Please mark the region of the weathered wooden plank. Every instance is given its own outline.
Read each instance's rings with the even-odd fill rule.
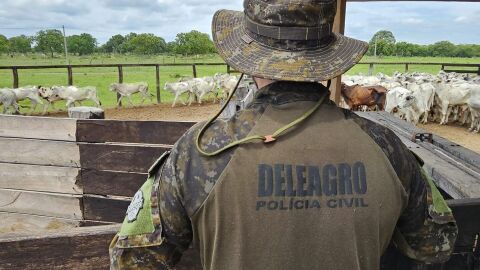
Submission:
[[[0,163],[0,188],[37,191],[52,192],[71,194],[82,194],[82,188],[80,184],[80,169],[68,167],[43,166],[37,165],[16,164],[8,163]]]
[[[119,196],[132,197],[147,179],[147,174],[119,172],[115,171],[102,171],[85,169],[81,171],[82,186],[85,194],[108,195]]]
[[[37,270],[64,269],[74,269],[79,270],[92,269],[109,269],[109,264],[108,247],[114,235],[119,229],[119,225],[111,225],[107,226],[101,226],[78,228],[57,232],[40,233],[32,235],[10,235],[0,238],[0,269],[20,270],[29,269]]]
[[[88,195],[83,197],[83,215],[85,219],[98,221],[113,222],[123,222],[127,208],[130,203],[130,198],[115,198],[98,196]]]
[[[411,148],[409,149],[425,161],[425,165],[424,166],[429,174],[430,174],[437,185],[455,199],[470,198],[476,198],[480,197],[480,179],[473,176],[455,166],[429,151],[425,148],[425,143],[418,143],[423,147],[415,148]]]
[[[68,114],[69,118],[80,119],[105,119],[105,114],[103,109],[102,108],[83,106],[79,106],[81,107],[74,107],[68,108]]]
[[[9,163],[14,163],[38,165],[60,166],[71,167],[80,167],[80,154],[77,144],[72,142],[56,141],[51,141],[31,139],[5,138],[0,136],[0,162]]]
[[[445,151],[451,155],[460,159],[465,162],[470,166],[480,171],[480,155],[472,150],[468,149],[450,141],[442,137],[434,135],[434,140],[433,144],[438,147]]]
[[[51,140],[74,141],[76,140],[75,136],[76,132],[76,119],[58,118],[38,117],[28,116],[20,116],[0,115],[0,137],[15,137],[20,138],[43,139]]]
[[[171,148],[167,146],[153,145],[139,145],[117,144],[103,144],[79,143],[80,151],[80,163],[82,168],[86,169],[105,170],[131,172],[146,173],[155,160],[159,157],[166,151]]]
[[[56,232],[29,234],[8,234],[0,237],[0,269],[22,270],[26,269],[30,270],[71,269],[90,270],[109,269],[109,258],[108,247],[115,234],[119,231],[120,225],[108,225],[106,226],[100,226],[69,229]],[[181,270],[202,270],[198,252],[190,247],[183,255],[180,261],[174,269]]]
[[[57,218],[52,217],[35,215],[3,212],[0,212],[0,234],[17,232],[28,233],[36,233],[41,231],[56,230],[78,227],[80,226],[81,222],[80,220]]]
[[[480,155],[472,150],[468,149],[437,135],[433,135],[433,144],[447,152],[449,154],[457,158],[471,166],[480,171]],[[423,129],[417,127],[386,112],[368,112],[366,113],[358,113],[363,117],[373,117],[377,119],[377,121],[381,121],[387,124],[394,125],[399,128],[403,131],[401,135],[411,138],[415,133],[430,133]]]
[[[81,201],[81,196],[75,195],[67,195],[56,193],[33,192],[29,191],[8,190],[0,189],[0,211],[3,212],[18,213],[40,215],[45,216],[65,218],[76,219],[82,219]]]
[[[77,128],[77,139],[81,142],[123,142],[134,143],[157,144],[163,144],[170,145],[175,143],[189,128],[195,124],[194,122],[179,122],[157,121],[126,121],[104,120],[79,120]]]
[[[480,233],[480,197],[475,199],[449,200],[448,203],[452,210],[454,214],[457,224],[459,230],[459,234],[455,246],[455,251],[458,252],[472,252],[472,251],[476,243],[476,249],[480,248],[480,239],[476,242],[476,238]]]
[[[412,142],[411,138],[414,133],[422,133],[424,131],[389,114],[383,113],[358,113],[359,115],[382,125],[392,130],[412,152],[416,153],[425,163],[425,167],[438,186],[455,199],[470,198],[480,198],[480,171],[476,170],[476,167],[470,166],[466,166],[467,163],[460,159],[461,155],[454,155],[433,144],[426,142]],[[477,158],[474,154],[470,153],[469,160],[473,160]],[[447,140],[443,139],[440,143],[444,145],[450,144]],[[456,149],[466,154],[469,151],[462,151],[460,147]]]

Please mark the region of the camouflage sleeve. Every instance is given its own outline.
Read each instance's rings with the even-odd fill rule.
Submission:
[[[177,181],[173,176],[175,175],[171,160],[166,153],[150,168],[149,178],[133,198],[120,231],[113,240],[110,246],[110,269],[171,269],[180,259],[181,255],[188,247],[192,238],[192,232],[190,220],[183,206],[181,193]]]
[[[361,117],[349,111],[344,111],[346,118],[355,121],[375,142],[382,150],[390,162],[409,197],[407,204],[397,224],[393,240],[398,249],[408,257],[421,262],[434,263],[447,261],[452,253],[457,234],[457,227],[451,211],[438,190],[422,168],[423,162],[406,147],[393,131],[383,126]]]
[[[393,239],[396,246],[403,254],[415,260],[428,263],[441,263],[447,261],[454,249],[454,245],[457,237],[458,231],[453,215],[442,196],[436,187],[432,180],[420,166],[424,163],[420,159],[416,166],[412,172],[412,180],[410,183],[409,199],[408,204],[399,220]]]

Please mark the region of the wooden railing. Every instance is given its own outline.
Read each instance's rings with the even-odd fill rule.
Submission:
[[[408,73],[410,66],[418,65],[423,66],[440,66],[443,71],[447,72],[467,73],[480,75],[480,64],[472,64],[450,63],[434,63],[430,62],[426,63],[422,62],[362,62],[358,65],[369,65],[369,70],[368,74],[371,76],[374,73],[375,65],[404,65],[404,71]],[[474,68],[469,70],[455,69],[447,69],[452,67],[457,68],[459,67]]]
[[[89,64],[67,65],[46,65],[24,66],[0,66],[0,70],[6,70],[10,69],[12,72],[13,84],[13,88],[19,88],[19,76],[18,71],[21,70],[44,69],[66,69],[67,73],[67,85],[74,85],[73,69],[82,68],[109,68],[116,67],[118,71],[118,82],[123,84],[124,72],[124,67],[155,67],[156,89],[156,95],[157,103],[161,103],[160,86],[160,80],[161,76],[160,71],[160,67],[192,67],[192,75],[195,79],[197,76],[197,66],[226,66],[226,72],[229,73],[231,72],[230,68],[227,64],[223,63],[189,63],[167,64],[157,64],[151,63],[153,64]],[[117,101],[119,97],[117,93]]]
[[[192,75],[195,79],[197,76],[197,66],[226,66],[226,73],[235,73],[238,71],[231,70],[230,66],[225,63],[195,63],[161,64],[152,63],[150,64],[89,64],[67,65],[47,65],[25,66],[0,66],[0,70],[12,70],[13,88],[19,88],[19,70],[44,69],[66,69],[67,73],[67,85],[73,85],[74,83],[73,69],[82,68],[109,68],[116,67],[118,71],[118,82],[123,84],[124,67],[150,67],[155,68],[156,88],[156,95],[157,103],[161,103],[160,86],[160,80],[161,76],[160,71],[160,67],[192,67]],[[405,72],[408,72],[411,66],[417,65],[426,66],[439,66],[443,70],[447,72],[471,73],[480,75],[480,64],[439,63],[406,62],[362,62],[357,65],[369,65],[369,75],[373,75],[374,71],[376,65],[404,65]],[[473,68],[468,70],[448,69],[452,67],[456,68],[460,67]]]
[[[0,191],[0,232],[15,230],[16,225],[33,230],[49,228],[53,225],[66,228],[94,224],[104,224],[121,222],[131,197],[147,178],[147,171],[151,164],[166,151],[170,149],[177,139],[192,126],[194,122],[136,121],[94,120],[84,120],[0,115]]]

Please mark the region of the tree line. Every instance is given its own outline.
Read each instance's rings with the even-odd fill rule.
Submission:
[[[129,54],[149,55],[167,53],[185,55],[192,55],[212,53],[216,52],[215,47],[208,34],[194,30],[187,33],[179,33],[174,41],[166,42],[163,38],[150,33],[132,33],[125,35],[114,35],[104,44],[99,46],[97,41],[92,35],[85,33],[66,37],[67,48],[69,53],[79,55],[87,55],[95,53]],[[424,57],[480,57],[480,45],[474,44],[462,44],[456,45],[448,41],[442,41],[429,45],[423,45],[405,42],[397,42],[392,31],[380,30],[372,37],[367,55],[385,56]],[[24,53],[39,52],[53,57],[55,53],[64,53],[64,40],[61,30],[42,30],[31,36],[22,35],[8,38],[0,34],[0,53]]]
[[[449,41],[441,41],[428,45],[423,45],[405,42],[397,42],[393,33],[387,30],[382,30],[375,33],[369,43],[369,49],[367,55],[385,56],[416,57],[414,56],[425,57],[466,57],[464,58],[480,57],[480,45],[476,44],[460,44],[456,45]]]
[[[104,45],[99,45],[96,38],[86,32],[79,35],[72,35],[66,37],[67,50],[69,54],[82,55],[87,55],[95,53],[132,54],[148,55],[164,53],[171,53],[185,55],[191,55],[212,53],[216,52],[215,47],[208,34],[194,30],[187,33],[179,33],[174,41],[167,43],[163,38],[150,33],[132,33],[125,35],[113,35]],[[42,53],[53,57],[55,53],[64,53],[64,38],[62,32],[58,30],[53,29],[39,31],[33,36],[22,35],[9,38],[0,34],[0,54],[10,53],[9,54],[21,53],[23,54],[35,52]]]

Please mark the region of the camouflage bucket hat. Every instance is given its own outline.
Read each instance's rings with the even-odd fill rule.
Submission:
[[[278,80],[319,82],[334,78],[344,73],[357,63],[369,48],[367,43],[332,32],[337,4],[337,0],[244,0],[244,12],[221,10],[215,13],[212,24],[213,40],[221,57],[233,68],[243,73],[264,78]]]

